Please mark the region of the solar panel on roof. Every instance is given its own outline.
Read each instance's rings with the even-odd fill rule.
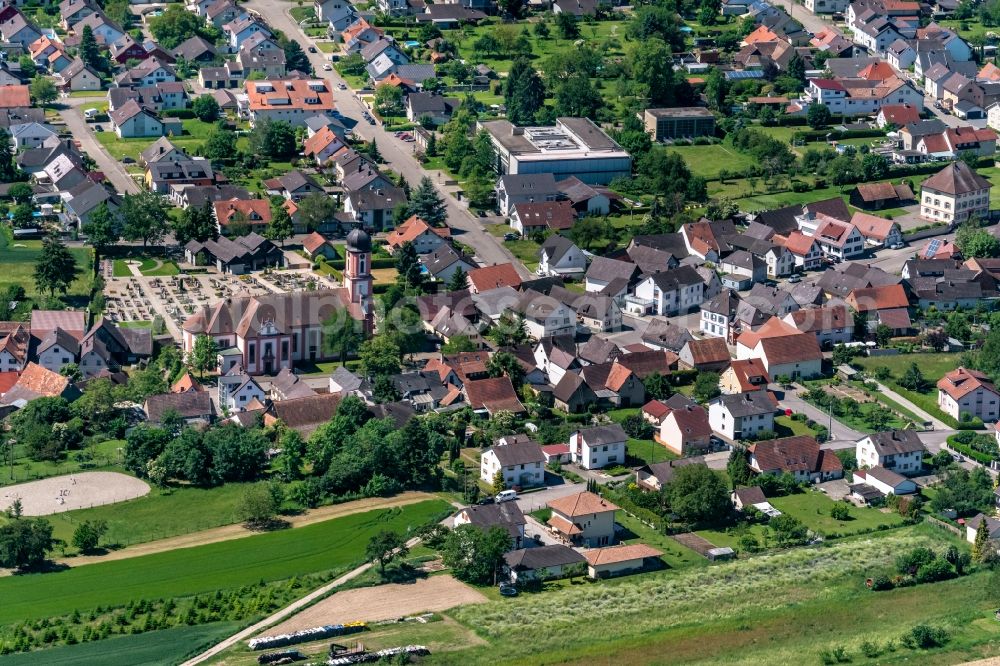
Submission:
[[[924,258],[928,258],[933,257],[937,253],[940,248],[941,244],[941,239],[932,239],[929,243],[925,252]]]

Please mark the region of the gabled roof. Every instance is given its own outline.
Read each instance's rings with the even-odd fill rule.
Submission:
[[[941,171],[925,180],[921,185],[922,189],[929,189],[950,195],[964,194],[990,188],[991,183],[971,169],[964,161],[958,161],[944,167]]]
[[[570,518],[619,510],[618,506],[594,493],[585,491],[578,493],[558,498],[548,501],[548,507],[553,511]]]
[[[740,388],[742,392],[754,391],[759,390],[767,386],[771,381],[767,372],[761,360],[754,358],[749,359],[735,360],[731,361],[730,368],[739,384]]]
[[[168,411],[174,411],[182,418],[193,418],[205,416],[210,416],[214,414],[214,406],[209,392],[197,391],[184,393],[170,393],[150,396],[146,399],[144,407],[148,418],[151,422],[159,423]]]
[[[469,271],[467,276],[471,287],[479,291],[491,289],[504,286],[508,286],[516,289],[522,281],[513,264],[509,263],[481,267]]]
[[[492,415],[500,411],[509,411],[516,414],[524,412],[525,408],[520,401],[509,377],[504,375],[500,377],[466,381],[463,387],[470,405],[474,409],[484,409]]]
[[[987,376],[982,372],[960,367],[945,374],[937,383],[937,388],[947,394],[956,401],[968,394],[981,388],[997,395],[997,390]]]
[[[881,456],[920,452],[924,450],[923,444],[915,430],[894,430],[874,433],[867,435],[877,454]]]
[[[617,564],[641,559],[661,557],[663,553],[647,545],[640,543],[634,544],[623,544],[586,550],[582,553],[590,566],[599,566]]]
[[[714,338],[695,339],[689,340],[684,347],[690,355],[692,363],[695,367],[705,365],[724,363],[729,361],[731,357],[728,347],[725,340],[721,338],[713,337]]]
[[[842,470],[842,464],[833,452],[822,451],[818,442],[813,437],[801,435],[757,442],[749,447],[749,451],[756,460],[758,470],[762,472],[777,470],[784,472],[813,472]]]
[[[740,394],[723,394],[711,400],[709,404],[714,405],[719,404],[734,417],[740,417],[772,414],[775,410],[775,405],[771,398],[765,390],[759,390]]]
[[[493,452],[501,466],[507,467],[511,466],[545,462],[545,457],[539,444],[531,440],[505,444],[492,447],[488,450]]]

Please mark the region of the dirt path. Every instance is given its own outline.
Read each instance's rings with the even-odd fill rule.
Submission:
[[[387,584],[336,593],[272,628],[268,630],[268,634],[282,634],[319,626],[356,621],[372,622],[399,618],[426,612],[442,611],[461,605],[486,602],[487,598],[480,592],[448,575],[438,575],[406,584]]]
[[[234,524],[150,542],[139,544],[98,556],[82,556],[58,559],[58,563],[74,567],[100,562],[125,559],[183,548],[187,548],[252,536],[254,532],[248,530],[239,524]],[[300,527],[369,510],[408,505],[435,498],[430,494],[419,492],[406,492],[396,496],[385,498],[370,498],[317,508],[299,516],[292,516],[287,519],[294,529]]]

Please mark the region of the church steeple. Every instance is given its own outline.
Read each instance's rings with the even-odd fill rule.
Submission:
[[[365,322],[367,331],[370,335],[374,328],[374,310],[372,302],[373,280],[371,273],[371,237],[361,229],[355,229],[349,233],[346,239],[346,248],[347,256],[345,261],[344,280],[344,287],[348,290],[352,303],[360,304],[362,310],[365,314]]]

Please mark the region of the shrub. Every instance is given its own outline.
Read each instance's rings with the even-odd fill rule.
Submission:
[[[881,654],[881,650],[878,644],[874,641],[866,639],[860,644],[860,649],[863,655],[868,658],[876,658]]]
[[[871,587],[872,591],[880,591],[891,590],[894,586],[893,582],[888,575],[880,574],[873,577]]]
[[[919,567],[916,574],[916,582],[923,583],[934,582],[954,578],[955,574],[950,564],[942,558],[937,558]]]
[[[915,626],[908,632],[901,637],[900,642],[906,647],[911,648],[928,649],[941,646],[947,643],[950,637],[946,630],[923,624],[920,624]]]
[[[830,510],[830,514],[833,519],[840,521],[845,521],[850,519],[850,513],[846,504],[842,503],[835,503]]]

